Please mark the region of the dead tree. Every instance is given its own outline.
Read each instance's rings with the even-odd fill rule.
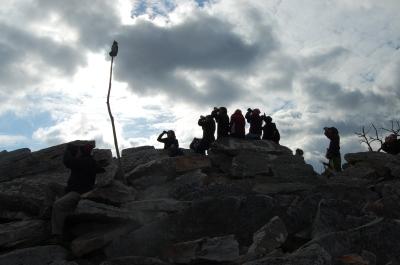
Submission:
[[[369,151],[374,152],[380,152],[382,148],[383,147],[381,147],[384,142],[382,135],[381,135],[376,127],[372,122],[368,130],[366,131],[364,126],[361,128],[361,132],[355,132],[355,134],[361,139],[359,140],[361,144],[366,144],[368,148]],[[389,133],[394,134],[399,137],[400,129],[400,122],[398,121],[391,121],[391,128],[380,128],[381,131],[391,132]],[[376,150],[374,150],[372,144],[376,142],[379,143],[379,148]],[[372,136],[369,134],[372,129],[373,131]]]

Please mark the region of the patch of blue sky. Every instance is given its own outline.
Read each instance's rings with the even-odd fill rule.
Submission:
[[[54,123],[49,112],[32,113],[31,115],[19,116],[11,112],[7,112],[0,116],[0,135],[18,136],[22,136],[26,140],[18,142],[6,142],[0,143],[1,149],[12,150],[23,148],[27,147],[33,150],[35,150],[46,147],[43,142],[34,141],[32,138],[33,132],[37,130],[37,128],[50,126]]]
[[[141,1],[137,1],[133,8],[131,12],[132,17],[138,17],[138,16],[147,14],[151,16],[153,18],[157,16],[168,16],[168,13],[172,12],[176,7],[176,4],[174,0],[139,0]],[[194,0],[198,7],[202,8],[208,4],[209,4],[216,1],[214,0]]]

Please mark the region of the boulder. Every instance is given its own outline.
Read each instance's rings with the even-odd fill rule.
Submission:
[[[144,164],[141,164],[135,167],[135,169],[131,170],[132,171],[126,173],[125,176],[127,178],[128,182],[132,184],[134,180],[135,180],[144,176],[162,176],[173,177],[177,175],[176,173],[175,166],[175,158],[171,157],[166,157],[168,158],[164,158],[157,160],[153,160],[148,162]]]
[[[44,265],[42,264],[56,265],[67,264],[67,260],[68,254],[67,250],[61,247],[56,245],[50,246],[41,246],[29,248],[20,249],[9,252],[0,256],[0,265]]]
[[[170,264],[160,260],[156,258],[147,257],[133,256],[129,256],[125,257],[121,257],[113,259],[108,260],[101,263],[100,265],[170,265]]]
[[[251,244],[253,233],[274,216],[273,212],[275,203],[273,199],[267,196],[259,196],[227,197],[203,199],[199,201],[194,201],[191,207],[146,225],[113,241],[106,249],[106,253],[108,257],[114,257],[130,255],[149,256],[162,256],[168,247],[176,243],[194,240],[205,237],[217,237],[232,234],[234,234],[240,244],[247,245]]]
[[[121,160],[124,172],[127,173],[135,169],[139,165],[147,163],[154,160],[157,160],[168,157],[168,154],[164,150],[156,149],[152,146],[142,146],[140,147],[135,147],[122,150],[121,155]]]
[[[137,191],[133,188],[128,186],[117,180],[113,180],[106,186],[100,186],[89,192],[82,195],[82,198],[101,203],[109,204],[115,206],[119,206],[122,204],[130,202],[135,200]]]
[[[344,156],[345,160],[351,165],[358,165],[362,167],[367,168],[374,169],[379,176],[380,177],[388,177],[393,176],[399,177],[398,173],[399,173],[400,156],[397,156],[381,152],[360,152],[358,153],[349,153]]]
[[[72,252],[75,257],[80,257],[86,254],[93,252],[93,251],[101,249],[109,243],[115,238],[132,230],[135,229],[135,226],[129,225],[123,224],[125,225],[109,225],[106,229],[102,229],[97,231],[92,231],[76,238],[72,241],[70,247]]]
[[[324,248],[332,257],[334,260],[344,255],[347,255],[351,253],[361,253],[364,249],[375,254],[379,264],[385,264],[391,260],[399,258],[400,248],[400,244],[397,243],[400,236],[400,221],[388,219],[379,218],[365,225],[344,231],[334,232],[322,235],[321,237],[314,239],[305,245],[306,246],[317,244]]]
[[[248,253],[263,254],[267,254],[279,247],[285,242],[288,235],[285,224],[283,222],[278,216],[275,216],[265,225],[260,228],[259,230],[254,233],[253,237],[253,241],[252,245],[248,248]]]
[[[184,264],[200,262],[200,261],[207,262],[227,262],[236,260],[239,256],[239,245],[232,234],[227,236],[211,238],[207,237],[192,241],[175,244],[169,249],[167,254],[167,258],[170,262],[178,264]]]
[[[192,202],[188,201],[179,201],[171,199],[158,199],[154,200],[148,200],[136,201],[124,204],[121,208],[131,211],[141,211],[158,212],[162,212],[171,213],[181,211],[191,206]]]
[[[312,166],[305,164],[304,159],[294,156],[289,148],[279,145],[271,141],[259,140],[251,141],[232,138],[224,138],[216,141],[212,146],[209,152],[209,156],[213,165],[224,172],[228,173],[234,178],[244,178],[253,177],[259,175],[268,177],[277,182],[290,182],[298,179],[305,180],[309,182],[318,182],[317,175],[313,170]]]
[[[9,181],[0,183],[0,216],[13,216],[12,212],[15,216],[37,216],[45,212],[46,208],[50,207],[56,198],[62,194],[69,176],[68,172],[51,172],[49,173],[44,173],[26,177],[22,177]]]
[[[183,173],[199,169],[203,169],[208,168],[211,166],[211,162],[209,158],[205,156],[193,154],[194,155],[190,155],[180,156],[176,157],[175,162],[176,172],[179,173]]]
[[[338,231],[344,231],[364,225],[372,221],[374,217],[363,216],[362,209],[354,207],[354,203],[352,201],[348,201],[329,199],[322,199],[319,203],[317,212],[314,221],[312,229],[312,238],[317,238],[325,234]]]
[[[243,265],[287,265],[291,264],[302,265],[329,265],[334,264],[331,257],[327,251],[323,248],[317,244],[313,244],[306,247],[307,248],[300,249],[293,253],[286,256],[280,257],[269,257],[257,260],[244,263]]]
[[[62,160],[66,144],[63,144],[54,146],[31,153],[29,149],[21,149],[16,151],[3,153],[0,157],[0,182],[7,181],[22,177],[34,176],[41,173],[46,173],[54,171],[59,172],[64,172],[68,171],[63,164]],[[94,141],[79,141],[79,140],[72,143],[79,145],[89,143],[95,145]]]
[[[9,248],[17,246],[30,246],[41,243],[44,240],[50,236],[49,224],[44,221],[40,220],[25,220],[27,221],[9,222],[11,223],[0,224],[0,248]]]

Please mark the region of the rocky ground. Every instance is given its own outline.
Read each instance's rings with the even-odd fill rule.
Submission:
[[[184,156],[170,159],[164,151],[148,146],[127,149],[122,152],[124,179],[118,174],[116,161],[112,158],[110,150],[95,149],[95,159],[109,162],[105,173],[98,176],[96,188],[84,196],[66,222],[66,244],[49,245],[51,205],[56,198],[62,195],[69,172],[61,163],[65,144],[34,152],[26,149],[0,153],[0,265],[164,265],[171,264],[320,265],[342,265],[346,264],[371,265],[395,265],[400,263],[400,156],[372,152],[345,154],[346,163],[344,172],[330,178],[319,175],[299,157],[293,156],[291,150],[268,141],[245,141],[226,138],[215,143],[206,158],[186,151]]]

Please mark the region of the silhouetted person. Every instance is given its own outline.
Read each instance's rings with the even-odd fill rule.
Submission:
[[[247,139],[254,139],[258,140],[261,138],[262,132],[262,123],[263,121],[261,116],[260,115],[260,111],[259,109],[255,109],[253,110],[249,108],[246,113],[245,117],[248,123],[250,123],[250,127],[249,132],[246,136]]]
[[[179,147],[179,143],[177,139],[176,140],[175,132],[172,130],[168,130],[170,131],[164,131],[158,136],[157,141],[164,143],[164,149],[169,151],[168,152],[169,156],[174,157],[180,155],[182,155],[182,152]],[[166,133],[167,137],[163,138],[162,138]]]
[[[81,195],[93,189],[96,177],[96,173],[105,172],[103,168],[99,166],[92,156],[91,151],[95,147],[89,144],[82,146],[77,146],[73,144],[68,144],[65,151],[63,159],[64,165],[71,170],[64,196],[54,202],[53,206],[51,224],[52,222],[52,233],[58,241],[61,241],[64,227],[64,222],[67,215],[74,210],[80,199]]]
[[[297,148],[295,151],[295,156],[298,156],[304,158],[304,151],[301,149]]]
[[[382,150],[389,154],[396,155],[400,153],[400,139],[397,139],[397,135],[393,134],[392,134],[385,138],[385,142],[381,145]]]
[[[215,120],[217,124],[217,139],[219,139],[223,137],[227,137],[229,134],[229,129],[230,131],[229,124],[229,117],[227,114],[227,109],[224,107],[217,108],[215,107],[211,114],[211,115]]]
[[[279,144],[280,138],[280,134],[277,128],[275,123],[272,123],[272,118],[269,116],[265,116],[265,114],[262,116],[265,123],[266,124],[262,127],[263,133],[262,139],[265,140],[269,140],[273,141],[278,144]]]
[[[329,161],[328,168],[337,172],[341,172],[341,164],[340,143],[340,138],[338,130],[334,127],[325,127],[324,129],[324,133],[326,137],[330,140],[330,143],[326,153],[326,157]]]
[[[230,123],[230,136],[232,137],[241,138],[245,138],[245,119],[243,115],[242,114],[241,110],[237,109],[231,116]]]
[[[196,153],[205,154],[205,151],[209,149],[211,144],[211,143],[215,141],[215,122],[212,116],[210,115],[205,116],[207,117],[201,116],[200,115],[200,119],[198,121],[198,125],[202,127],[203,133],[203,138],[201,139],[197,139],[200,141],[195,141],[196,137],[190,146],[190,148],[194,150]]]

